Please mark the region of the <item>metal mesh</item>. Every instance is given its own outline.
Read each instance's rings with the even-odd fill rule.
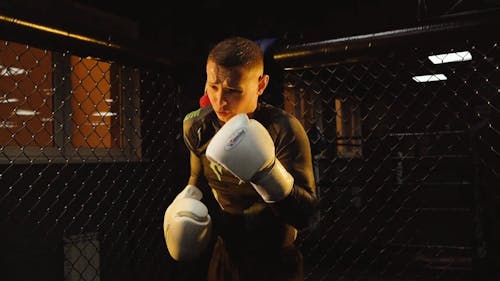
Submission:
[[[498,145],[500,138],[498,119],[500,107],[498,96],[500,83],[499,64],[500,57],[498,40],[469,38],[442,46],[388,46],[384,51],[372,52],[367,49],[363,56],[341,51],[331,60],[309,56],[289,68],[284,60],[285,74],[284,107],[301,120],[310,137],[321,204],[321,219],[318,226],[301,237],[301,243],[307,266],[307,280],[490,280],[498,275],[498,206],[499,158]],[[319,48],[324,52],[350,47],[350,41]],[[300,45],[305,49],[295,50],[297,54],[314,54],[311,43]],[[378,42],[376,38],[371,41],[375,46]],[[454,56],[459,61],[449,62]]]
[[[300,234],[299,243],[305,255],[306,280],[494,280],[499,267],[498,172],[499,55],[497,38],[481,38],[469,34],[468,38],[442,45],[437,49],[418,46],[387,46],[383,51],[357,54],[337,51],[336,60],[319,58],[278,70],[283,76],[283,97],[262,96],[279,104],[302,120],[310,138],[321,207],[321,219],[316,227]],[[189,165],[182,137],[182,116],[193,109],[175,70],[152,66],[146,61],[132,62],[97,51],[81,54],[84,48],[43,48],[13,40],[0,42],[0,229],[2,277],[7,280],[190,280],[193,272],[203,272],[205,264],[175,264],[167,254],[162,235],[163,212],[185,183]],[[462,61],[434,65],[427,56],[469,50],[471,59],[461,52]],[[443,73],[448,80],[418,83],[415,79],[439,79]],[[413,78],[425,74],[434,74],[429,78]]]
[[[134,65],[97,57],[82,56],[66,51],[61,52],[10,41],[0,41],[0,213],[2,264],[4,280],[161,280],[173,274],[172,264],[165,247],[161,230],[164,210],[180,187],[177,182],[188,177],[174,170],[176,165],[188,165],[185,160],[187,153],[182,150],[180,102],[176,101],[180,87],[167,70]]]

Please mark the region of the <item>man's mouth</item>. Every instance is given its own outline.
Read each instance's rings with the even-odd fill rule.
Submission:
[[[230,115],[230,112],[224,111],[220,111],[219,110],[218,115],[222,116],[226,116]]]

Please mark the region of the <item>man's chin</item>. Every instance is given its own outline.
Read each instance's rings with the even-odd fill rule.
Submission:
[[[231,118],[235,115],[234,114],[226,113],[217,113],[217,116],[219,120],[225,123],[226,122]]]

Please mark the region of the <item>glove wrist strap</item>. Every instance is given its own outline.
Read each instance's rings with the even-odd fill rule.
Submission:
[[[263,199],[266,203],[273,203],[279,201],[283,199],[289,195],[293,187],[294,179],[283,166],[279,160],[276,158],[273,164],[270,169],[266,169],[258,173],[258,175],[252,179],[251,183],[254,188],[257,192]]]

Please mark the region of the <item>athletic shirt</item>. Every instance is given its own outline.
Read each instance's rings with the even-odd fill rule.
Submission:
[[[290,195],[285,199],[275,203],[265,203],[250,183],[241,181],[222,166],[208,160],[205,154],[208,145],[211,139],[222,126],[211,106],[201,108],[186,115],[183,124],[183,135],[186,146],[196,157],[194,164],[192,159],[191,165],[201,165],[200,175],[193,174],[193,168],[191,175],[199,178],[198,182],[205,179],[226,218],[222,221],[234,224],[229,228],[245,228],[240,231],[261,232],[264,236],[269,238],[269,232],[276,232],[276,239],[281,240],[290,238],[284,238],[291,229],[300,229],[308,226],[313,218],[317,210],[316,188],[314,180],[310,147],[309,141],[305,131],[300,122],[292,115],[281,109],[265,103],[259,103],[255,112],[248,116],[262,124],[268,131],[274,143],[276,156],[285,168],[294,178],[294,187]],[[234,234],[229,233],[225,236],[230,236]],[[222,229],[229,229],[228,225]]]

